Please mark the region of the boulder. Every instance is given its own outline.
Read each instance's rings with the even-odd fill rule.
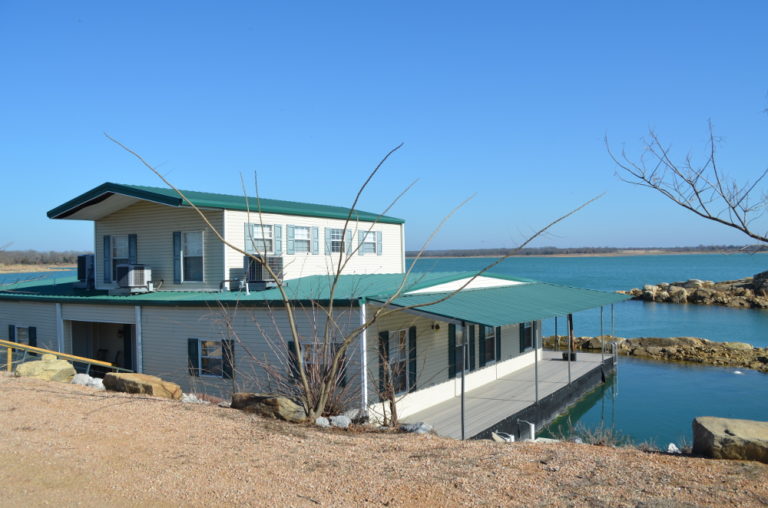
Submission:
[[[685,288],[677,286],[672,286],[669,291],[669,302],[672,303],[682,304],[687,302],[688,294]]]
[[[75,369],[71,363],[64,360],[57,359],[55,355],[44,354],[40,360],[25,362],[16,366],[15,375],[21,377],[30,377],[49,381],[70,382],[76,373]]]
[[[751,344],[740,342],[726,342],[721,345],[727,349],[739,351],[750,351],[754,348]]]
[[[328,419],[331,426],[345,429],[348,428],[352,421],[348,416],[342,415],[337,416],[332,416]]]
[[[318,427],[326,428],[330,427],[330,423],[327,417],[317,417],[315,421],[315,425],[320,426]]]
[[[432,432],[433,428],[432,426],[426,423],[422,422],[416,423],[408,423],[400,425],[400,430],[404,432],[414,433],[419,434],[428,434]]]
[[[91,377],[90,375],[82,373],[77,373],[73,378],[70,383],[84,386],[91,387],[101,391],[105,390],[102,378]]]
[[[104,387],[109,390],[135,394],[145,394],[157,397],[179,400],[182,396],[182,391],[179,385],[171,382],[165,381],[158,377],[145,374],[133,373],[107,373],[103,380]]]
[[[302,406],[297,404],[289,398],[271,394],[243,393],[233,393],[231,407],[235,409],[239,409],[244,411],[254,413],[267,418],[274,418],[295,423],[300,423],[306,421],[306,414]]]
[[[692,424],[693,436],[693,453],[719,459],[752,460],[768,463],[768,422],[712,417],[699,417],[694,419]]]

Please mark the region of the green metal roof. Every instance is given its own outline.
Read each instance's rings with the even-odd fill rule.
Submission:
[[[283,300],[278,289],[251,291],[249,295],[242,291],[213,292],[209,291],[158,291],[127,296],[111,296],[105,291],[91,291],[74,288],[75,277],[70,276],[52,281],[50,279],[9,285],[0,290],[0,300],[14,300],[106,304],[139,305],[204,305],[222,303],[238,303],[248,305],[277,305]],[[394,294],[402,285],[405,291],[411,291],[467,277],[473,274],[462,272],[413,272],[403,284],[404,274],[373,274],[341,275],[333,299],[338,302],[356,301],[361,298],[384,297]],[[331,276],[317,275],[286,281],[285,291],[292,300],[301,302],[328,301],[330,297]]]
[[[490,326],[499,326],[559,316],[626,300],[628,295],[562,286],[493,274],[483,274],[488,277],[523,282],[512,286],[465,290],[440,303],[418,307],[422,311],[437,316]],[[46,280],[8,285],[0,292],[0,300],[72,303],[162,306],[205,306],[221,304],[231,304],[259,306],[279,306],[283,300],[278,290],[254,291],[247,295],[243,292],[162,291],[128,296],[109,296],[106,291],[89,291],[73,288],[74,276],[54,281]],[[471,272],[423,272],[410,274],[407,281],[402,285],[404,274],[342,275],[334,293],[334,302],[356,304],[361,298],[383,303],[403,285],[403,292],[414,291],[473,276]],[[332,278],[328,276],[316,275],[288,281],[285,288],[290,298],[296,303],[326,302],[330,299],[329,290]],[[430,303],[445,297],[450,293],[425,293],[398,297],[391,304],[403,307]]]
[[[555,317],[623,301],[632,297],[628,295],[576,288],[537,282],[503,287],[465,290],[440,303],[418,307],[418,310],[439,316],[490,326],[500,326]],[[431,293],[401,296],[390,303],[398,306],[405,307],[433,302],[446,296],[450,293]]]
[[[402,224],[405,220],[358,210],[353,210],[350,217],[350,209],[342,207],[259,198],[230,195],[182,190],[188,201],[183,200],[173,189],[156,187],[118,184],[107,182],[47,212],[48,218],[64,218],[90,205],[96,204],[115,194],[119,194],[170,206],[185,207],[191,203],[200,208],[233,210],[280,214],[342,219],[349,217],[355,221],[375,222],[395,224]]]

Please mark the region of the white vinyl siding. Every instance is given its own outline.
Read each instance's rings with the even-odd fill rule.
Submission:
[[[234,245],[240,248],[246,248],[244,230],[247,223],[255,224],[260,221],[265,224],[282,226],[284,241],[288,242],[287,227],[302,228],[317,228],[319,247],[316,256],[313,249],[309,255],[305,252],[289,254],[287,245],[283,245],[281,256],[284,257],[284,278],[288,280],[311,275],[325,275],[333,273],[338,263],[339,253],[330,253],[331,245],[326,249],[326,238],[330,238],[332,230],[342,231],[345,224],[344,220],[274,214],[259,214],[228,210],[224,212],[225,236]],[[375,224],[375,229],[381,235],[382,251],[381,255],[353,255],[346,265],[344,273],[402,273],[405,265],[402,238],[402,224]],[[225,255],[225,269],[228,279],[240,279],[243,275],[243,255],[232,248],[227,247]],[[347,224],[350,247],[357,244],[358,232],[371,229],[371,223],[364,222]]]
[[[142,328],[144,372],[180,384],[185,392],[204,391],[208,393],[229,396],[233,390],[244,391],[258,391],[257,376],[264,376],[264,369],[254,362],[253,358],[266,358],[271,365],[287,365],[287,344],[283,350],[281,337],[288,341],[291,335],[285,311],[279,308],[267,309],[242,307],[227,314],[221,309],[202,307],[189,308],[144,306],[142,310]],[[189,375],[188,338],[201,338],[212,341],[233,340],[235,370],[233,379]],[[313,333],[322,333],[323,317],[308,310],[297,309],[296,317],[300,332],[310,341]],[[348,390],[359,394],[359,347],[356,341],[349,349],[346,356],[349,363],[347,372]],[[354,308],[341,309],[337,321],[342,330],[352,330],[359,322],[358,309]],[[226,324],[229,320],[232,325],[232,332],[228,333]],[[351,396],[354,404],[359,400],[359,395]]]
[[[98,289],[109,289],[115,285],[103,283],[103,236],[137,234],[137,258],[138,262],[152,269],[152,278],[157,289],[218,290],[220,282],[225,278],[223,263],[224,246],[215,235],[207,231],[203,234],[204,282],[187,282],[182,285],[174,283],[174,269],[173,232],[178,231],[205,231],[208,227],[194,210],[185,208],[181,209],[144,201],[140,201],[95,222],[95,267],[96,285]],[[223,229],[224,212],[220,210],[204,210],[205,215],[216,228]],[[241,228],[239,242],[243,241]]]

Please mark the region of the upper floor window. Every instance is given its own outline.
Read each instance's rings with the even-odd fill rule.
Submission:
[[[296,226],[293,228],[294,242],[294,252],[298,254],[299,253],[309,253],[311,248],[310,227],[304,227]]]
[[[112,281],[116,281],[117,267],[120,264],[130,264],[129,235],[112,235],[111,240],[111,277]]]
[[[360,243],[359,252],[361,255],[370,254],[378,254],[377,233],[372,231],[366,231],[364,232],[360,232]]]
[[[271,225],[255,224],[252,227],[252,250],[257,253],[269,254],[273,252],[273,229]]]
[[[203,282],[203,234],[200,230],[196,232],[182,232],[182,281],[186,281]]]
[[[330,229],[330,248],[332,253],[340,253],[345,251],[344,230],[340,229]]]

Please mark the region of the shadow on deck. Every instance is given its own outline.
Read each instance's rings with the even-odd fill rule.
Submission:
[[[536,424],[537,429],[548,423],[566,408],[603,381],[614,368],[614,358],[607,354],[603,357],[599,354],[578,352],[576,361],[570,362],[570,384],[568,370],[568,362],[563,360],[561,352],[544,351],[538,363],[538,404],[536,398],[534,365],[527,366],[489,383],[465,393],[465,438],[470,439],[489,438],[492,431],[497,430],[520,436],[518,428],[523,429],[523,437],[527,436],[527,425],[518,426],[518,419],[530,421]],[[431,424],[439,435],[452,438],[461,439],[461,399],[459,396],[408,416],[404,420],[408,422],[425,422]]]

